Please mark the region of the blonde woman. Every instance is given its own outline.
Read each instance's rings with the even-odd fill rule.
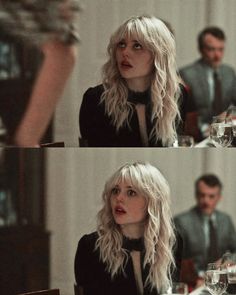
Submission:
[[[105,185],[103,196],[103,207],[98,214],[98,223],[97,232],[83,236],[79,242],[75,260],[75,275],[78,288],[81,294],[89,294],[113,295],[127,294],[131,295],[142,294],[157,294],[162,290],[167,288],[171,283],[171,277],[175,263],[175,259],[173,256],[173,246],[175,242],[175,237],[173,229],[169,204],[169,187],[167,182],[159,170],[149,164],[137,163],[124,165],[112,175]],[[180,243],[176,256],[178,256],[177,263],[179,265],[181,253],[179,252],[181,248]]]
[[[178,99],[180,95],[179,79],[177,75],[175,60],[175,43],[172,35],[164,23],[155,17],[143,16],[131,18],[121,25],[111,38],[108,47],[108,60],[103,67],[102,71],[103,75],[103,84],[93,88],[89,88],[84,95],[80,111],[80,129],[82,138],[87,141],[88,146],[168,146],[172,144],[176,136],[176,123],[180,116],[178,108]]]

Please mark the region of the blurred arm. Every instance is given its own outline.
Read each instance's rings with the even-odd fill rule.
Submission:
[[[66,45],[61,42],[53,40],[43,44],[41,48],[44,55],[44,60],[35,83],[29,102],[29,103],[23,118],[15,134],[14,143],[19,146],[31,147],[38,146],[39,142],[49,123],[55,109],[58,100],[62,94],[67,80],[72,70],[75,63],[77,52],[75,45]]]

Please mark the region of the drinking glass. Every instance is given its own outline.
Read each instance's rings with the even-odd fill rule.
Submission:
[[[232,120],[236,120],[236,106],[231,106],[227,109],[226,114],[226,121],[227,119],[227,118],[231,118]]]
[[[173,145],[173,147],[193,147],[194,145],[194,138],[192,136],[184,135],[178,135]]]
[[[219,295],[223,294],[226,290],[228,285],[227,275],[227,271],[218,263],[210,263],[207,265],[207,269],[205,275],[205,285],[210,293],[213,295]]]
[[[214,116],[212,118],[212,123],[225,123],[225,117],[224,113],[216,116]]]
[[[229,107],[226,113],[226,120],[225,118],[226,123],[230,122],[232,124],[232,128],[233,136],[232,146],[236,147],[236,106],[232,106],[230,107]]]
[[[169,287],[166,291],[162,293],[162,295],[167,294],[184,295],[188,295],[188,288],[187,284],[186,284],[182,282],[173,282],[171,287]]]
[[[222,265],[227,272],[228,284],[227,293],[232,294],[236,294],[236,253],[233,253],[227,252],[223,255],[222,260]]]
[[[212,123],[210,126],[210,137],[215,147],[229,147],[233,139],[232,124],[230,123]]]
[[[1,117],[0,118],[0,147],[1,147],[5,146],[6,142],[7,132],[6,127],[5,127]]]

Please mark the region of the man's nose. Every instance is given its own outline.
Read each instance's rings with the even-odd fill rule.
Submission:
[[[215,57],[216,55],[218,59],[219,58],[223,57],[223,52],[220,50],[216,50],[215,53]]]

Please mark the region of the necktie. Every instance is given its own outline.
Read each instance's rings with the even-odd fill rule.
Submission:
[[[222,106],[222,88],[221,81],[219,77],[219,75],[215,70],[213,75],[214,81],[214,98],[212,104],[213,115],[218,115],[223,111]]]
[[[211,219],[209,219],[209,240],[208,257],[208,263],[210,263],[214,262],[219,258],[218,247],[217,236],[217,232],[215,227]]]

